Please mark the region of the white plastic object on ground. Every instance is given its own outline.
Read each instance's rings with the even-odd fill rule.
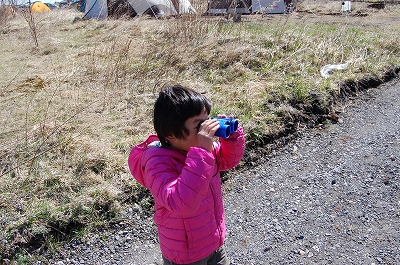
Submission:
[[[332,70],[342,70],[347,69],[348,65],[348,63],[344,63],[346,64],[341,64],[333,65],[331,64],[323,66],[320,70],[321,75],[325,78],[329,77],[329,72]]]

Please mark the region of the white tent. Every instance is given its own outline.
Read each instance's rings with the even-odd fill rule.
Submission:
[[[184,0],[174,1],[177,3],[175,4],[170,0],[128,0],[131,5],[138,15],[142,15],[146,13],[150,9],[158,10],[160,15],[172,15],[188,13],[196,13],[195,9],[192,6],[189,0]]]
[[[127,4],[129,7],[129,15],[131,16],[142,15],[146,14],[155,16],[158,15],[173,15],[191,13],[196,13],[196,10],[192,6],[189,0],[119,0],[115,1],[107,0],[86,0],[85,7],[85,12],[84,19],[88,19],[92,18],[103,19],[111,15],[115,15],[115,12],[120,12],[117,16],[122,16],[121,12],[126,12],[127,8]]]

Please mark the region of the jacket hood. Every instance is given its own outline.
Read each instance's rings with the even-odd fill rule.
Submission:
[[[146,161],[145,156],[146,158],[145,152],[151,148],[162,148],[158,145],[159,141],[157,135],[150,135],[145,141],[135,146],[134,147],[131,151],[128,158],[128,165],[131,173],[134,177],[141,185],[145,186],[144,180],[144,176],[143,174]]]
[[[187,152],[181,151],[174,149],[162,148],[157,135],[152,134],[145,141],[133,147],[130,153],[128,160],[128,165],[131,173],[136,180],[142,185],[147,188],[144,177],[144,170],[147,163],[149,159],[160,156],[163,157],[167,156],[173,159],[177,159],[178,160],[182,158],[182,154],[185,157]]]

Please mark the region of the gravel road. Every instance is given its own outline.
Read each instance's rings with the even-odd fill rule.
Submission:
[[[338,123],[319,129],[302,131],[297,138],[281,149],[273,151],[249,171],[239,170],[233,171],[224,185],[227,227],[228,232],[226,247],[232,263],[244,265],[258,264],[400,264],[400,80],[396,79],[375,89],[371,89],[356,98],[345,103]],[[144,214],[139,207],[135,205],[124,214],[123,221],[116,223],[114,229],[90,235],[61,247],[57,258],[50,260],[50,264],[162,264],[155,229],[151,217]]]

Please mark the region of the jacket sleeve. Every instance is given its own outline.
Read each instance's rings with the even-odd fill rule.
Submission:
[[[214,150],[214,155],[218,164],[219,171],[223,171],[226,170],[231,169],[238,165],[244,154],[245,146],[245,139],[243,129],[239,124],[238,130],[231,134],[229,138],[220,138],[220,142]]]
[[[147,162],[145,170],[146,179],[145,180],[145,185],[151,192],[155,200],[161,205],[170,211],[177,214],[188,215],[196,211],[206,196],[210,180],[216,170],[215,159],[209,152],[200,148],[191,148],[188,152],[183,167],[174,157],[162,156],[154,157]]]

